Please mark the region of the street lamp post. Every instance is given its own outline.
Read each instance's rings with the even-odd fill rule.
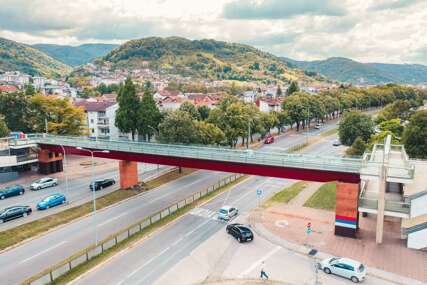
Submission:
[[[91,155],[91,167],[92,191],[93,209],[94,215],[95,235],[95,244],[97,247],[98,243],[98,232],[97,228],[96,209],[96,198],[95,191],[96,193],[95,184],[95,176],[94,157],[94,153],[109,153],[109,151],[107,150],[95,151],[88,149],[87,149],[80,147],[76,147],[76,149],[89,152]]]
[[[68,196],[68,176],[67,172],[68,168],[68,164],[67,162],[65,149],[63,145],[60,145],[62,149],[64,158],[64,164],[63,168],[65,179],[65,191],[66,201],[67,205],[69,203]]]

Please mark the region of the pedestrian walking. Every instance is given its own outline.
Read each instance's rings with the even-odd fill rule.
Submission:
[[[265,271],[265,264],[264,260],[261,264],[260,277],[262,279],[266,278],[264,279],[268,280],[269,278],[266,272]]]

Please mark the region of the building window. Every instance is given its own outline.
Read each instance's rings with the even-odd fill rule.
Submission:
[[[92,135],[94,133],[94,129],[91,129]]]
[[[92,120],[91,118],[90,123],[92,123],[93,125],[94,121],[93,118]]]

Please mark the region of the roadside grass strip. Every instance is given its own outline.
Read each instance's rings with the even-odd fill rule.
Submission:
[[[267,208],[275,204],[276,203],[288,203],[298,195],[307,185],[304,181],[299,181],[290,186],[285,188],[273,196],[262,204],[262,208]]]
[[[59,226],[67,223],[91,213],[93,210],[93,203],[91,201],[84,204],[74,207],[65,210],[10,229],[0,232],[0,250],[2,250],[53,229]],[[124,190],[119,189],[96,199],[97,209],[99,210],[134,196],[143,192],[160,186],[164,184],[191,173],[195,171],[194,169],[182,169],[181,173],[177,170],[172,171],[158,177],[147,182],[146,184],[134,189]]]
[[[334,129],[329,130],[321,133],[322,138],[323,137],[326,137],[334,135],[337,133],[338,133],[338,128],[334,128]]]
[[[248,178],[248,175],[243,175],[234,179],[228,178],[222,180],[218,183],[210,187],[164,209],[114,234],[99,242],[98,246],[92,245],[78,252],[72,256],[45,270],[21,283],[21,285],[30,284],[52,277],[55,270],[59,270],[70,265],[81,256],[86,256],[86,260],[77,265],[54,279],[50,284],[67,284],[78,277],[110,258],[121,251],[133,246],[137,242],[184,215],[200,205],[205,203],[220,194],[228,190],[235,185]],[[95,251],[98,247],[102,247],[102,252],[92,256],[89,253]],[[115,240],[115,243],[106,249],[103,245]],[[169,210],[169,214],[162,217],[161,213]],[[123,233],[127,233],[127,237],[118,239]],[[130,234],[138,225],[140,230]],[[148,224],[142,228],[140,226],[148,221]],[[154,221],[154,217],[159,216],[160,213],[160,218]],[[175,209],[172,213],[171,208]],[[183,202],[182,206],[178,206]]]
[[[298,152],[302,150],[306,147],[310,145],[310,143],[308,142],[306,142],[301,144],[295,145],[291,147],[286,150],[287,153],[294,153]]]
[[[324,184],[305,202],[304,207],[308,207],[312,208],[328,210],[335,210],[336,200],[336,182],[329,182]]]

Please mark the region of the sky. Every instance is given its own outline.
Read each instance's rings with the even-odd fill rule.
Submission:
[[[260,49],[277,55],[302,60],[315,60],[338,56],[347,57],[364,62],[409,63],[427,64],[427,0],[71,0],[0,0],[0,37],[30,44],[43,43],[74,45],[85,43],[122,43],[128,40],[152,36],[178,36],[194,39],[210,38],[253,45]]]

